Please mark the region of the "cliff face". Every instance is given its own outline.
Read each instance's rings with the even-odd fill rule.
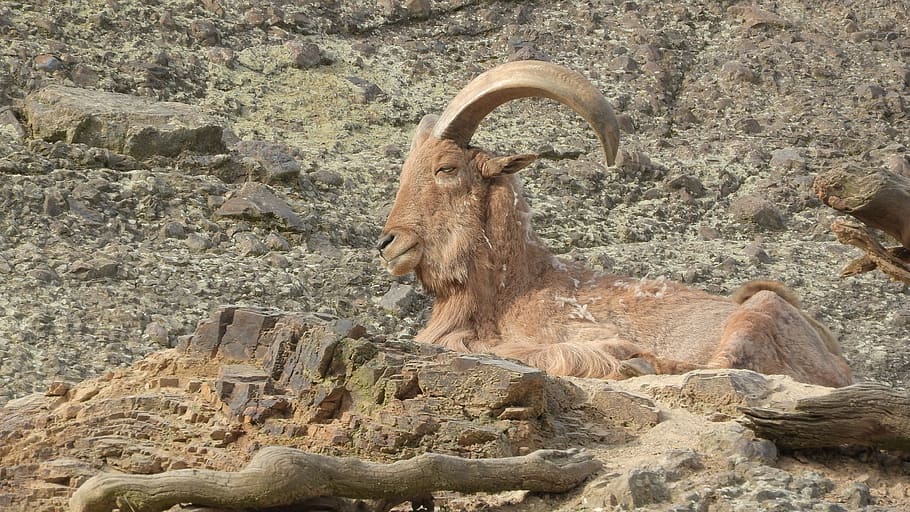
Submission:
[[[806,307],[838,335],[857,378],[907,385],[910,320],[906,287],[872,273],[841,280],[837,272],[859,254],[835,241],[828,227],[838,214],[817,200],[812,177],[834,167],[881,168],[909,177],[910,39],[907,2],[586,2],[285,2],[84,1],[0,4],[0,189],[0,405],[7,403],[0,435],[0,481],[11,505],[51,510],[87,475],[106,467],[139,473],[198,466],[240,467],[255,446],[281,442],[324,452],[393,459],[431,448],[474,456],[518,454],[537,447],[588,446],[612,460],[688,448],[708,460],[696,474],[715,491],[685,500],[724,500],[724,477],[735,487],[760,478],[709,450],[678,443],[647,445],[710,426],[744,437],[729,421],[709,422],[711,406],[676,423],[651,419],[650,404],[633,423],[635,433],[599,426],[609,407],[594,408],[588,383],[557,381],[510,366],[430,351],[406,342],[426,320],[430,301],[410,278],[392,281],[379,268],[373,245],[391,202],[412,129],[425,113],[438,112],[459,89],[481,71],[511,59],[544,58],[574,68],[592,80],[613,104],[622,126],[622,165],[605,170],[595,140],[582,120],[550,101],[514,101],[485,120],[473,143],[500,152],[540,152],[542,160],[522,174],[536,230],[554,251],[598,269],[634,276],[665,277],[725,295],[750,278],[778,278],[795,289]],[[872,469],[841,453],[826,463],[837,473],[805,480],[797,459],[779,459],[780,491],[853,508],[873,497],[886,506],[904,491],[891,469]],[[268,342],[252,347],[229,339],[208,357],[187,350],[199,319],[228,314],[223,304],[242,304],[251,332],[270,332],[294,318],[300,332],[347,317],[364,332],[326,326],[297,377],[285,373],[291,346]],[[534,388],[532,405],[486,390],[487,373]],[[666,507],[686,496],[667,469],[646,478],[670,489]],[[455,397],[422,385],[475,387]],[[658,409],[678,407],[656,391],[645,393]],[[662,461],[617,466],[614,476]],[[348,351],[366,363],[334,362]],[[95,379],[71,388],[61,383]]]

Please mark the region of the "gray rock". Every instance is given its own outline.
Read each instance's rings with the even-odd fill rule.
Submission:
[[[353,103],[360,104],[364,104],[371,103],[380,98],[385,96],[385,92],[374,83],[362,78],[354,76],[350,76],[346,78],[352,85],[353,92],[352,99]]]
[[[9,107],[2,107],[0,110],[0,137],[6,136],[13,139],[22,140],[26,137],[27,133]]]
[[[380,305],[387,310],[396,313],[400,313],[408,309],[414,302],[417,295],[412,285],[397,283],[393,283],[388,292],[386,292],[380,300]]]
[[[756,195],[749,195],[736,198],[732,203],[730,207],[731,213],[734,218],[742,222],[748,222],[764,228],[777,230],[784,228],[784,220],[783,216],[777,207],[768,200]]]
[[[738,416],[738,406],[755,404],[770,393],[770,384],[761,374],[748,370],[726,369],[724,370],[698,370],[687,373],[680,387],[680,398],[695,410],[726,414],[732,417]]]
[[[34,137],[50,141],[62,140],[68,143],[83,143],[91,146],[105,148],[139,158],[147,158],[155,155],[175,156],[184,151],[204,153],[220,153],[226,151],[222,139],[222,126],[215,118],[190,105],[171,102],[158,102],[130,95],[89,90],[57,85],[51,85],[28,96],[25,101],[25,112],[29,128]]]
[[[771,257],[767,254],[763,248],[760,240],[756,240],[745,247],[744,252],[748,259],[755,265],[766,264],[771,263],[772,261]]]
[[[280,234],[275,232],[271,232],[266,238],[264,242],[271,250],[280,251],[289,251],[291,247],[290,244],[286,238]]]
[[[120,263],[104,256],[96,256],[88,259],[82,259],[74,261],[68,268],[68,272],[75,277],[82,280],[90,280],[110,278],[116,277],[120,268]]]
[[[749,134],[754,134],[762,132],[762,125],[755,118],[751,117],[746,117],[741,119],[740,119],[734,124],[734,128],[739,131]]]
[[[851,510],[857,510],[872,504],[872,495],[870,487],[866,484],[861,482],[854,482],[845,490],[845,505]]]
[[[642,507],[662,503],[671,499],[671,493],[667,483],[666,473],[661,469],[640,468],[633,469],[610,482],[606,492],[612,496],[611,501],[625,509]]]
[[[213,245],[211,238],[206,235],[193,233],[187,236],[184,242],[189,249],[198,252],[204,251],[212,247]]]
[[[300,216],[295,213],[285,201],[277,197],[268,186],[257,182],[248,182],[232,197],[226,200],[217,211],[216,215],[223,217],[232,217],[260,221],[274,221],[287,230],[297,232],[303,232],[307,230],[307,224]]]
[[[189,33],[193,38],[197,40],[202,44],[210,46],[216,45],[220,43],[220,36],[216,26],[212,21],[201,19],[191,21],[189,28]]]
[[[803,170],[806,166],[806,162],[804,158],[797,149],[791,148],[772,150],[770,164],[771,167],[785,170]]]
[[[285,48],[291,53],[291,60],[293,67],[300,69],[307,69],[316,67],[322,64],[326,60],[319,46],[314,43],[301,41],[290,41],[285,44]]]
[[[758,83],[758,76],[748,67],[742,63],[737,61],[728,61],[721,67],[721,76],[729,81],[747,83]]]
[[[613,389],[609,385],[605,385],[593,393],[590,399],[591,405],[600,411],[613,424],[637,430],[649,429],[661,421],[660,412],[658,408],[650,398],[625,391]]]
[[[187,236],[186,228],[181,222],[171,221],[162,226],[160,233],[162,238],[185,239]]]
[[[262,181],[269,183],[284,181],[296,180],[300,172],[300,165],[292,153],[292,149],[283,144],[264,141],[251,140],[237,142],[232,148],[242,155],[253,159],[261,165],[265,172]]]
[[[378,0],[378,5],[382,13],[387,16],[396,17],[401,17],[405,19],[425,19],[430,15],[431,9],[431,5],[430,0]]]
[[[308,175],[314,182],[331,187],[340,187],[344,182],[344,178],[339,173],[329,170],[320,169]]]
[[[243,232],[235,235],[234,238],[237,250],[243,256],[261,256],[266,254],[269,250],[256,236],[248,232]]]

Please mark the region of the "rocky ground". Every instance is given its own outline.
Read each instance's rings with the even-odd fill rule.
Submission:
[[[0,2],[0,352],[0,403],[46,388],[52,379],[76,381],[132,364],[152,352],[174,345],[220,304],[245,304],[349,318],[388,340],[407,339],[425,320],[429,302],[410,278],[394,280],[379,271],[373,246],[397,185],[397,176],[415,124],[425,113],[437,111],[478,72],[511,59],[544,58],[575,68],[598,85],[620,114],[626,158],[621,167],[604,169],[595,140],[580,118],[549,102],[527,100],[506,105],[485,121],[474,143],[502,152],[539,151],[545,158],[524,176],[537,230],[557,253],[623,274],[677,279],[722,294],[752,278],[777,278],[794,287],[808,308],[835,331],[858,378],[906,386],[910,364],[910,313],[907,288],[874,273],[842,280],[836,273],[857,254],[834,241],[827,228],[835,214],[813,197],[812,176],[834,166],[885,167],[910,176],[910,3],[901,2],[632,2],[326,1],[272,2],[83,0],[67,2]],[[101,123],[79,116],[92,106],[110,109]],[[156,101],[128,107],[112,91]]]

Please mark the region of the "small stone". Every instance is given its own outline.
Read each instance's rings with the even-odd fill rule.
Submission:
[[[857,87],[855,90],[856,95],[861,99],[872,100],[884,97],[886,92],[885,89],[877,84],[864,84]]]
[[[763,249],[760,240],[756,240],[745,247],[744,252],[752,263],[758,265],[771,263],[772,259]]]
[[[845,505],[851,510],[858,510],[872,504],[872,495],[870,487],[866,484],[861,482],[855,482],[846,488],[845,497]]]
[[[226,200],[216,211],[216,215],[223,217],[228,217],[262,221],[273,219],[290,231],[299,232],[307,231],[307,224],[302,217],[296,214],[285,201],[276,196],[268,186],[257,182],[246,182],[234,196]]]
[[[59,282],[60,280],[59,276],[53,269],[43,268],[33,269],[27,274],[32,278],[40,282],[47,283]]]
[[[179,222],[171,221],[166,223],[161,229],[160,233],[163,238],[176,239],[185,239],[187,235],[185,226]]]
[[[661,421],[660,412],[656,405],[650,398],[625,391],[613,389],[608,385],[604,385],[591,396],[591,405],[604,414],[607,420],[616,425],[639,430],[649,429]],[[654,374],[652,372],[644,372],[644,374]]]
[[[189,249],[198,252],[202,252],[213,247],[213,242],[208,235],[192,233],[187,236],[184,242]]]
[[[380,98],[385,96],[385,92],[375,84],[367,80],[354,76],[350,76],[346,78],[353,86],[353,93],[352,102],[356,104],[365,104],[370,103]]]
[[[112,278],[117,276],[120,266],[118,262],[103,256],[97,256],[90,259],[84,259],[77,260],[70,265],[68,269],[69,273],[78,279],[89,280]]]
[[[46,190],[44,197],[43,212],[49,216],[55,217],[63,213],[69,208],[65,197],[62,191],[55,187],[53,187]]]
[[[266,246],[272,250],[279,251],[289,251],[291,247],[287,239],[278,233],[272,232],[266,237],[265,242]]]
[[[780,211],[770,201],[758,196],[741,196],[733,201],[730,207],[731,213],[733,217],[742,222],[749,222],[768,229],[782,229],[784,226],[784,219]]]
[[[771,154],[770,167],[787,170],[803,170],[806,166],[806,160],[800,155],[799,151],[793,148],[773,150]]]
[[[2,107],[0,110],[0,135],[7,133],[20,140],[24,139],[28,135],[25,129],[21,124],[13,112],[9,107]],[[3,92],[0,92],[0,97],[2,97]]]
[[[739,131],[748,134],[754,134],[762,132],[762,126],[755,118],[751,117],[747,117],[739,120],[734,124],[734,128]]]
[[[189,34],[202,44],[211,46],[220,43],[220,37],[216,25],[212,22],[208,20],[198,20],[192,21],[189,27]]]
[[[129,459],[128,468],[131,473],[140,474],[151,474],[160,473],[163,469],[159,461],[154,457],[150,455],[139,453],[133,453]]]
[[[910,178],[910,158],[906,155],[892,155],[887,161],[888,169],[895,174]]]
[[[704,186],[698,178],[688,175],[682,175],[671,179],[667,183],[667,188],[671,190],[686,190],[692,197],[700,197],[704,196],[706,191]]]
[[[758,81],[757,75],[749,68],[740,62],[736,61],[728,61],[721,67],[721,75],[729,81],[747,83],[757,83]]]
[[[397,283],[393,283],[389,290],[380,300],[380,304],[383,308],[392,312],[399,313],[407,309],[413,303],[416,298],[416,293],[411,285]]]
[[[239,154],[255,160],[266,173],[260,178],[267,183],[284,182],[291,182],[299,176],[301,167],[293,153],[292,148],[279,143],[255,140],[245,140],[234,144],[233,149]]]
[[[76,459],[65,458],[46,461],[41,463],[36,474],[38,478],[45,482],[68,486],[75,478],[91,476],[96,472],[89,463]]]
[[[324,59],[322,52],[318,45],[309,42],[297,41],[290,41],[285,44],[285,48],[291,53],[291,57],[294,67],[300,69],[307,69],[316,67],[323,63]]]
[[[232,64],[237,56],[231,48],[223,47],[211,47],[207,53],[208,59],[212,63],[224,66],[228,66]]]
[[[146,340],[157,344],[163,347],[169,347],[169,341],[168,330],[165,325],[159,322],[153,321],[146,326],[143,336]]]
[[[620,130],[624,133],[635,133],[635,126],[632,117],[627,113],[623,112],[616,115],[616,119]]]
[[[344,178],[339,173],[329,170],[321,169],[314,172],[309,175],[314,182],[331,187],[340,187],[344,182]]]
[[[910,327],[910,308],[902,308],[904,309],[899,309],[891,313],[888,318],[890,324],[898,328],[906,328]]]
[[[50,54],[42,54],[35,57],[34,62],[35,69],[47,72],[54,72],[62,69],[65,65],[62,61],[55,56]]]
[[[46,396],[65,396],[69,392],[73,385],[72,383],[65,381],[58,380],[54,380],[49,384],[48,389],[45,393]]]
[[[239,233],[234,236],[236,246],[239,253],[243,256],[262,256],[269,252],[269,250],[254,234],[243,232],[245,233]]]
[[[707,240],[705,241],[715,240],[719,238],[720,234],[716,228],[710,226],[704,225],[699,225],[698,230],[698,236],[700,240]]]

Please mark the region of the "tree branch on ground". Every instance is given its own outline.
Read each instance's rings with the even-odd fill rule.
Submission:
[[[237,472],[185,469],[150,475],[136,475],[108,473],[97,475],[86,481],[73,495],[69,504],[73,512],[110,512],[116,509],[134,512],[158,512],[179,504],[230,510],[260,510],[278,507],[297,511],[311,509],[347,511],[386,511],[403,502],[421,503],[428,510],[432,510],[432,491],[445,490],[467,493],[524,490],[543,492],[566,492],[602,467],[589,453],[579,450],[539,450],[524,456],[489,459],[472,459],[429,453],[387,464],[313,454],[287,447],[268,447],[260,450],[243,470]]]
[[[882,449],[901,450],[910,450],[910,393],[881,384],[863,383],[835,389],[825,395],[800,399],[790,411],[767,408],[743,408],[746,426],[753,430],[759,437],[769,439],[782,448],[793,449],[833,447],[847,445],[869,446]]]

